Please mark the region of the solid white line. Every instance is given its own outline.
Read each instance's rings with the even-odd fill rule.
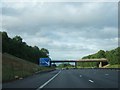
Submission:
[[[95,82],[91,80],[90,80],[89,81],[93,83]]]
[[[58,76],[61,71],[61,69],[59,72],[46,82],[38,88],[35,90],[39,90],[45,86],[56,77]]]

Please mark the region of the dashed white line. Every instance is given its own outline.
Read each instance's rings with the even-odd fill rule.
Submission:
[[[79,76],[82,77],[82,75]]]
[[[94,83],[94,81],[93,80],[89,80],[89,82]]]
[[[119,72],[120,70],[115,70]]]
[[[60,74],[61,70],[59,72],[46,82],[38,88],[35,90],[39,90],[46,86],[47,84]]]
[[[110,74],[106,74],[104,75],[108,75]]]

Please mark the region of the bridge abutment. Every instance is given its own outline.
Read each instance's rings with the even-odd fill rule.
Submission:
[[[75,62],[75,68],[77,68],[77,62]]]
[[[99,68],[102,67],[102,62],[99,63]]]

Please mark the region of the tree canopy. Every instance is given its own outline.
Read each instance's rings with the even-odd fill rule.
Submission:
[[[12,38],[10,38],[7,34],[7,32],[0,32],[2,35],[2,53],[8,53],[15,56],[26,60],[34,63],[38,64],[39,57],[40,58],[44,58],[49,57],[49,51],[47,49],[43,48],[40,49],[36,46],[33,47],[26,44],[26,42],[23,42],[21,37],[20,36],[16,36]]]
[[[120,64],[120,47],[116,47],[118,48],[108,51],[101,50],[94,54],[89,55],[82,58],[83,59],[88,59],[101,58],[106,58],[107,59],[109,64],[113,65],[116,64]],[[86,65],[91,66],[89,65],[95,66],[99,64],[97,63],[92,62],[90,63],[86,63]],[[93,63],[94,63],[94,64],[93,65]],[[80,65],[81,65],[81,64],[80,63]]]

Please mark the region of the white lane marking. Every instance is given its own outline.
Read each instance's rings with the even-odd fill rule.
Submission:
[[[60,74],[61,70],[59,72],[46,82],[38,88],[35,90],[39,90],[45,86],[56,77]]]
[[[119,72],[120,70],[115,70]]]
[[[110,74],[106,74],[104,75],[108,75]]]
[[[79,76],[82,77],[82,75]]]
[[[89,80],[89,82],[94,83],[94,81],[93,80]]]

